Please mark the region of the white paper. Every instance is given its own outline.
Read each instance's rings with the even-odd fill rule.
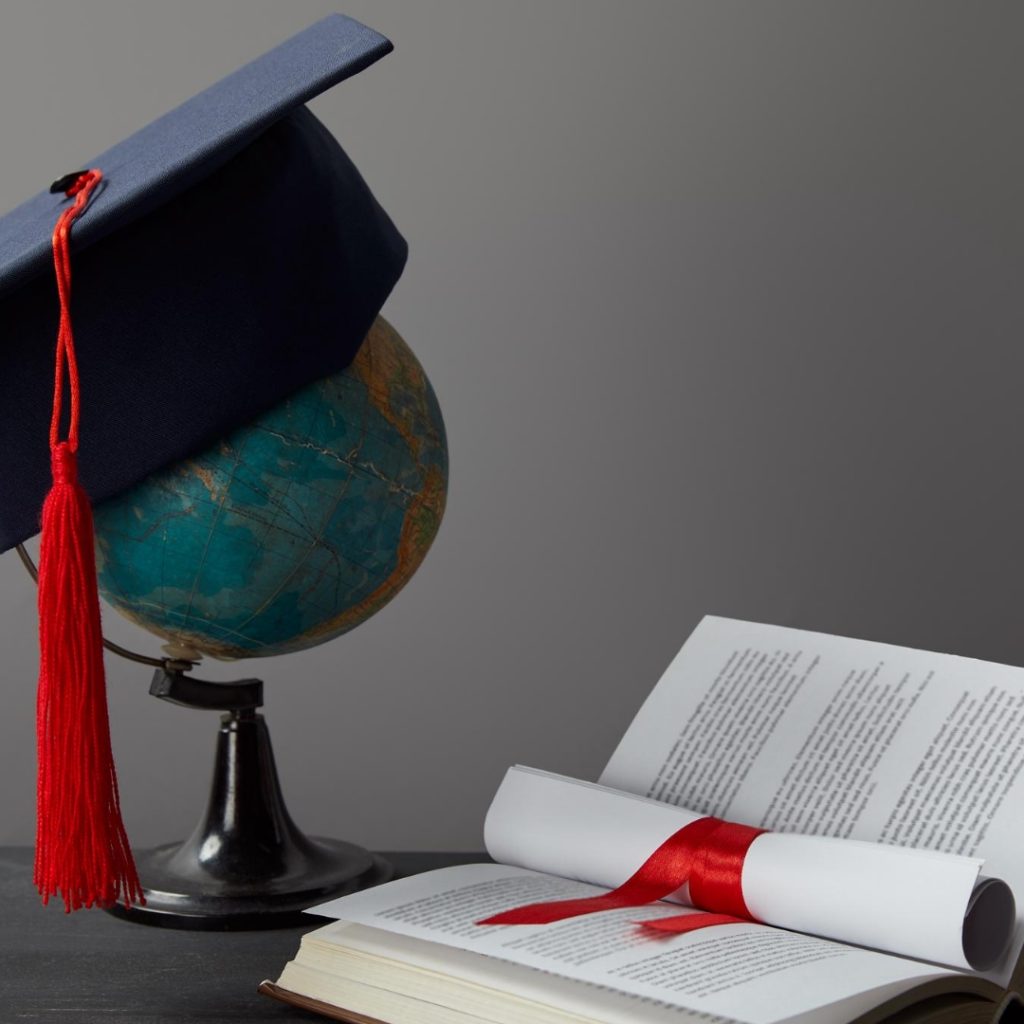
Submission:
[[[633,721],[601,777],[601,784],[717,816],[775,830],[888,843],[985,859],[985,874],[1004,879],[1018,895],[1024,887],[1024,670],[958,657],[778,627],[707,616],[681,650]],[[1003,961],[985,975],[1005,987],[1024,942],[1024,926],[1019,909],[1014,938]],[[929,914],[928,901],[922,901],[919,914]]]
[[[963,926],[983,861],[978,859],[826,837],[767,833],[754,840],[746,855],[742,876],[743,897],[754,917],[765,923],[967,969],[962,940]],[[623,883],[673,832],[702,816],[668,804],[520,766],[510,769],[491,805],[484,828],[488,852],[496,861],[613,888]],[[679,899],[686,901],[685,887]]]
[[[814,1024],[844,1024],[881,1002],[924,981],[952,974],[917,962],[755,924],[718,926],[687,934],[651,939],[634,922],[665,914],[665,904],[601,913],[540,926],[479,926],[474,922],[518,902],[590,896],[603,889],[503,865],[480,864],[441,869],[343,897],[310,910],[317,914],[488,955],[639,997],[753,1024],[778,1024],[814,1011]],[[638,1020],[645,1019],[638,1004]]]

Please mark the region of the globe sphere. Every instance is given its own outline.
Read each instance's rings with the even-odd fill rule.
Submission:
[[[157,473],[126,492],[97,506],[95,513],[98,577],[101,595],[117,611],[174,646],[223,659],[276,655],[315,646],[353,629],[387,604],[419,568],[438,530],[445,506],[449,470],[445,428],[434,392],[413,352],[385,319],[378,317],[351,366],[302,390],[200,454]]]

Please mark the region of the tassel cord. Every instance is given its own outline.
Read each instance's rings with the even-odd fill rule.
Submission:
[[[51,239],[60,308],[49,441],[54,484],[43,506],[39,570],[40,674],[37,707],[38,772],[35,880],[44,903],[59,893],[67,911],[101,904],[144,902],[142,892],[121,816],[119,794],[110,740],[91,511],[87,495],[78,481],[76,453],[79,445],[79,380],[71,317],[71,226],[87,207],[103,174],[94,169],[80,174],[66,194],[75,201],[60,214]],[[67,392],[68,426],[66,439],[59,436]]]

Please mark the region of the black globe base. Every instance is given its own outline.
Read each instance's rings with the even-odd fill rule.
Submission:
[[[173,864],[187,844],[162,846],[140,854],[137,861],[147,904],[125,908],[121,904],[107,909],[110,914],[126,920],[168,928],[215,931],[258,930],[306,925],[313,927],[316,919],[302,911],[332,898],[390,880],[394,872],[386,861],[353,844],[327,839],[308,839],[309,846],[316,849],[318,864],[308,864],[305,870],[273,879],[271,885],[264,879],[254,879],[247,885],[244,881],[222,884],[207,878],[196,878],[196,872],[176,872]]]
[[[162,669],[157,671],[150,691],[161,698],[192,707],[224,707],[234,701],[248,706],[235,706],[221,718],[209,805],[190,839],[139,854],[136,861],[146,900],[145,905],[109,907],[110,914],[135,922],[171,928],[203,930],[267,929],[315,922],[303,910],[336,897],[389,880],[394,874],[388,862],[356,845],[338,840],[306,837],[295,825],[284,804],[265,719],[255,711],[263,695],[256,679],[235,684],[209,683]]]

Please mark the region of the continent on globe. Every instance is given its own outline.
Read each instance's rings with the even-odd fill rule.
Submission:
[[[223,660],[282,654],[317,645],[356,627],[392,599],[421,564],[438,530],[447,499],[448,461],[445,429],[436,397],[417,359],[398,333],[379,316],[350,367],[302,390],[199,455],[169,467],[95,509],[96,545],[100,593],[121,614],[171,643]]]

